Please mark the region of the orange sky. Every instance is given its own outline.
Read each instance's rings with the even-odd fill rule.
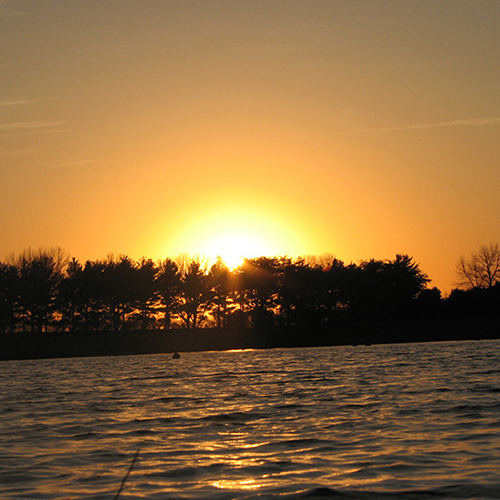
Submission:
[[[372,258],[393,258],[397,252],[411,255],[444,293],[453,287],[455,261],[483,244],[500,241],[500,98],[500,3],[496,0],[210,0],[61,0],[27,1],[0,1],[0,171],[0,259],[29,247],[60,246],[81,260],[103,258],[110,252],[157,258],[185,253],[225,252],[232,244],[251,254],[259,252],[290,255],[332,253],[346,262]]]

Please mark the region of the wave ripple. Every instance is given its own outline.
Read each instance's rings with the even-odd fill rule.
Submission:
[[[5,499],[113,499],[137,450],[141,450],[119,498],[124,499],[326,499],[500,499],[500,341],[421,344],[227,352],[187,353],[175,361],[168,355],[0,362],[0,498]]]

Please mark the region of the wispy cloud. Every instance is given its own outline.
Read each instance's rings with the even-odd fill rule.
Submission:
[[[41,99],[32,99],[30,100],[20,100],[6,101],[0,102],[0,107],[7,107],[22,106],[35,103],[38,103],[42,101]]]
[[[66,124],[64,122],[42,121],[25,121],[23,122],[18,122],[0,123],[0,135],[4,136],[11,135],[19,135],[49,133],[68,132],[68,128],[61,128],[61,126]]]
[[[326,137],[340,135],[349,135],[374,133],[393,132],[413,130],[417,130],[452,127],[471,127],[492,125],[496,125],[500,124],[500,117],[494,117],[490,118],[462,119],[441,122],[407,125],[403,126],[379,128],[359,130],[352,131],[336,132],[322,134],[322,137]]]
[[[23,156],[29,154],[48,150],[48,148],[19,148],[21,149],[1,150],[0,153],[0,157],[14,157]]]
[[[252,53],[256,52],[269,53],[281,53],[290,52],[293,48],[292,44],[285,43],[263,42],[256,42],[252,43],[248,43],[240,45],[231,46],[226,48],[224,52],[233,52]]]
[[[0,0],[0,17],[11,16],[16,16],[25,15],[25,12],[24,12],[20,10],[12,4],[14,3],[9,0]]]
[[[85,159],[69,159],[56,162],[47,166],[52,169],[75,168],[83,167],[95,164],[95,160]]]
[[[46,128],[60,125],[64,122],[37,121],[25,121],[23,122],[14,122],[4,123],[0,124],[0,130],[22,130],[33,129]]]

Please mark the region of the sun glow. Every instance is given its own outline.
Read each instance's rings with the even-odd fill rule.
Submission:
[[[221,257],[225,264],[232,269],[237,267],[243,263],[244,258],[250,258],[264,256],[268,256],[273,253],[270,245],[255,235],[247,234],[241,231],[229,232],[226,234],[215,235],[213,240],[207,242],[204,246],[205,252],[212,257]]]
[[[264,256],[291,255],[300,252],[300,244],[293,231],[285,224],[279,222],[275,217],[249,210],[229,208],[231,209],[215,211],[200,217],[184,228],[173,245],[176,253],[196,254],[214,260],[219,256],[229,268],[235,268],[242,264],[244,259]]]

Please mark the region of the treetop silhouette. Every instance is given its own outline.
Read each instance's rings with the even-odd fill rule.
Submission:
[[[409,255],[397,255],[394,259],[365,261],[346,264],[332,255],[292,258],[285,256],[246,258],[238,268],[229,269],[220,258],[211,264],[202,258],[184,255],[155,262],[145,257],[136,261],[125,255],[109,255],[104,259],[81,263],[57,248],[25,251],[0,263],[0,332],[87,332],[189,328],[268,329],[286,327],[327,327],[356,322],[375,322],[431,316],[442,313],[444,302],[438,289],[427,289],[429,278]],[[483,248],[469,260],[461,259],[459,270],[469,277],[468,286],[496,288],[500,271],[500,252],[495,245]],[[450,296],[450,311],[458,300],[465,300],[455,293]]]

